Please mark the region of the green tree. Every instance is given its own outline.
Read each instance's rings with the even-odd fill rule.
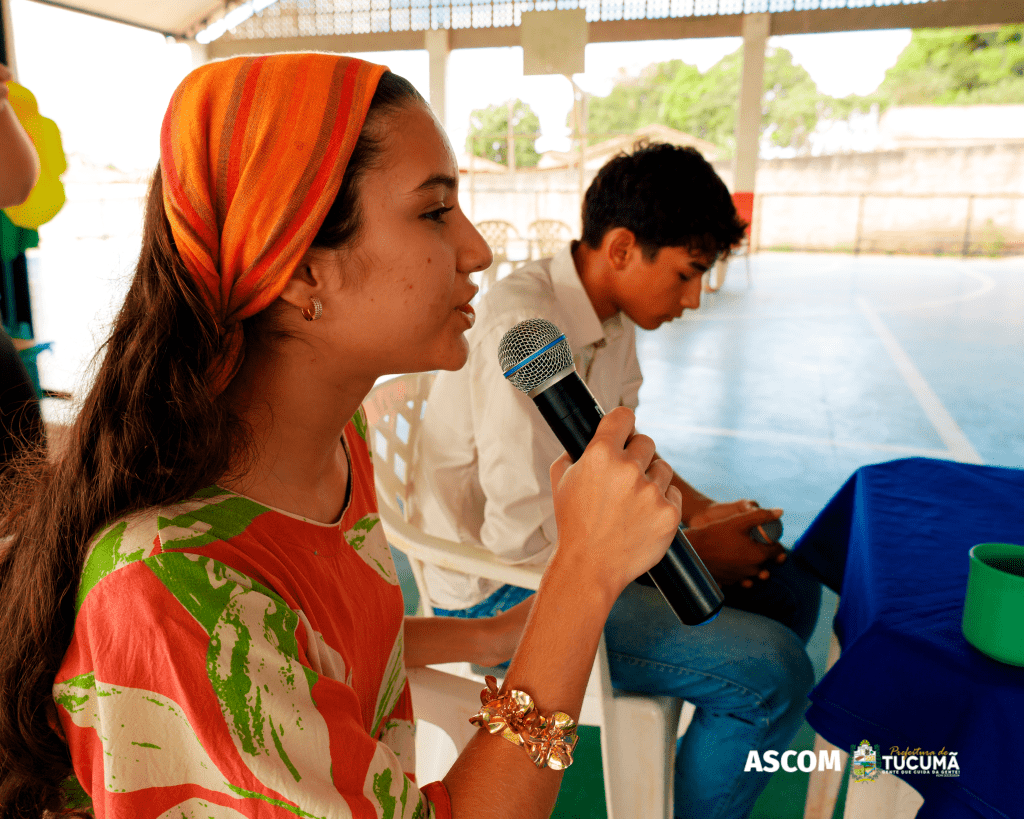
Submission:
[[[659,118],[665,124],[718,145],[727,154],[733,153],[735,144],[734,133],[741,75],[742,49],[725,56],[703,74],[694,68],[690,71],[679,72],[666,87],[659,110]]]
[[[871,95],[836,98],[821,93],[807,71],[794,63],[790,51],[780,48],[769,49],[766,55],[761,140],[802,154],[811,148],[810,137],[821,120],[841,121],[876,104],[882,108],[896,104],[939,104],[1024,103],[1024,25],[1008,25],[988,32],[973,28],[917,30],[878,90]],[[718,145],[727,157],[735,152],[735,128],[742,67],[742,48],[726,56],[704,73],[678,59],[650,65],[636,77],[626,77],[617,82],[608,96],[591,98],[588,103],[588,130],[595,141],[610,133],[628,133],[653,122],[660,122]]]
[[[913,31],[911,41],[888,72],[875,96],[882,105],[901,104],[940,104],[1024,103],[1024,25],[1006,25],[990,32],[973,28],[923,29]]]
[[[466,144],[467,152],[504,165],[508,165],[508,143],[507,139],[510,106],[507,102],[472,111],[470,115],[470,126]],[[539,117],[526,102],[517,99],[511,102],[513,133],[529,135],[515,140],[515,164],[517,168],[537,166],[540,156],[535,147],[536,136],[540,129]]]
[[[638,77],[619,82],[607,97],[590,99],[587,129],[593,132],[630,132],[651,122],[660,122],[718,145],[727,156],[735,151],[735,128],[742,67],[742,50],[736,50],[702,73],[694,66],[675,60],[650,66]],[[845,118],[853,108],[869,105],[858,97],[840,101],[821,94],[807,71],[793,62],[792,54],[787,49],[775,48],[766,54],[762,123],[762,137],[781,147],[789,147],[801,152],[809,149],[809,138],[820,118]]]
[[[662,102],[667,87],[679,75],[691,73],[699,78],[700,71],[679,59],[650,65],[636,77],[625,76],[614,85],[610,94],[604,97],[591,97],[588,101],[587,132],[592,135],[590,142],[600,141],[610,135],[631,132],[637,128],[659,121]],[[573,127],[573,111],[567,115],[567,126]]]

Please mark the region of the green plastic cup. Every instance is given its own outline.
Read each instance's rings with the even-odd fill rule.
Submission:
[[[970,552],[969,572],[962,624],[963,635],[972,645],[991,658],[1010,665],[1024,666],[1024,546],[1004,543],[983,543],[973,546]]]

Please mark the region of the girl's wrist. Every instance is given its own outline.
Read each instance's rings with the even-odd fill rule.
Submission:
[[[591,615],[606,617],[615,601],[629,581],[621,582],[615,579],[615,573],[610,566],[597,565],[584,548],[571,550],[557,548],[549,562],[541,589],[548,588],[547,594],[557,594]]]

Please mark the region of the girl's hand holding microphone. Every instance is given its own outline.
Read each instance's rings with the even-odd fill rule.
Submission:
[[[614,602],[625,586],[660,560],[671,543],[681,517],[681,495],[670,483],[672,469],[656,456],[652,439],[634,434],[634,412],[621,407],[604,416],[586,450],[575,464],[566,453],[553,463],[550,469],[559,542],[544,574],[518,648],[507,672],[502,691],[517,689],[530,695],[539,714],[560,712],[577,721],[604,623]],[[455,816],[537,818],[550,816],[561,777],[554,771],[537,768],[520,749],[480,731],[444,778],[452,797]],[[500,778],[488,773],[497,769],[504,771]]]
[[[557,553],[553,559],[575,572],[582,588],[601,589],[613,601],[627,584],[656,564],[665,553],[671,543],[681,519],[681,494],[670,483],[673,473],[668,463],[656,457],[654,441],[645,435],[634,434],[635,414],[627,408],[620,407],[608,413],[601,421],[593,438],[580,460],[574,464],[566,453],[553,463],[550,471],[559,536]]]

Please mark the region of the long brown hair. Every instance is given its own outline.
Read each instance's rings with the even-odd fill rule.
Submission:
[[[96,378],[59,452],[50,458],[43,450],[27,454],[5,472],[0,490],[0,819],[39,819],[45,811],[64,812],[67,800],[61,785],[73,771],[68,750],[59,733],[51,689],[74,630],[76,592],[89,540],[104,524],[143,508],[177,502],[218,481],[235,465],[246,462],[247,430],[221,397],[211,400],[207,372],[219,349],[221,334],[216,319],[199,294],[176,249],[164,210],[159,169],[147,195],[141,252],[132,283],[105,345]],[[359,234],[358,182],[380,160],[390,113],[422,98],[406,80],[389,72],[382,76],[338,194],[312,245],[335,248],[353,241]],[[245,323],[246,344],[259,343],[274,334],[273,321],[260,313]]]

